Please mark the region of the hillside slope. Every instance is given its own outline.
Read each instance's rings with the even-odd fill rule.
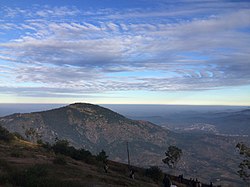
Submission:
[[[167,169],[162,162],[165,151],[169,145],[176,145],[183,150],[183,157],[179,164],[177,172],[182,173],[188,177],[197,177],[201,179],[205,182],[214,181],[219,178],[226,183],[237,184],[240,178],[235,174],[237,170],[239,159],[235,152],[235,146],[238,140],[227,137],[219,136],[208,134],[181,134],[175,133],[149,122],[132,120],[110,110],[96,105],[80,103],[76,103],[60,108],[47,111],[23,114],[15,114],[0,118],[0,124],[12,132],[17,132],[31,141],[36,142],[39,138],[46,142],[54,143],[56,139],[66,139],[73,145],[78,148],[83,148],[89,150],[93,153],[97,153],[104,149],[108,154],[110,159],[120,162],[127,162],[126,142],[129,142],[130,156],[132,164],[146,167],[152,165],[161,165],[163,169]]]
[[[143,121],[136,121],[128,119],[121,115],[110,110],[96,105],[77,103],[68,106],[47,111],[23,114],[14,114],[6,117],[0,118],[0,124],[12,132],[18,132],[23,136],[34,142],[41,138],[45,142],[47,141],[54,144],[55,139],[66,139],[73,145],[78,148],[84,148],[96,153],[103,149],[110,153],[111,158],[114,158],[118,161],[124,161],[126,158],[126,142],[129,142],[134,145],[131,148],[135,155],[142,154],[141,161],[143,161],[143,153],[145,149],[149,154],[154,154],[160,150],[169,143],[172,135],[169,131],[151,123]],[[156,152],[155,149],[159,149]]]
[[[0,186],[25,186],[29,187],[36,186],[56,186],[61,187],[65,186],[78,187],[82,186],[89,187],[117,187],[121,186],[142,187],[154,187],[158,186],[157,182],[146,176],[144,169],[137,168],[135,179],[129,178],[129,170],[126,165],[110,161],[108,163],[109,168],[107,173],[104,172],[102,163],[94,160],[90,163],[87,163],[83,161],[75,160],[69,157],[62,155],[56,155],[53,151],[49,151],[40,145],[27,142],[22,140],[17,139],[7,143],[0,140]],[[59,158],[60,162],[57,162]]]

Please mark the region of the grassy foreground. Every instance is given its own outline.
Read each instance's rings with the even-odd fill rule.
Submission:
[[[83,186],[88,187],[111,186],[109,187],[118,186],[145,186],[152,187],[161,185],[161,176],[154,176],[146,171],[149,170],[134,167],[135,171],[135,179],[131,179],[129,176],[129,170],[127,165],[111,161],[108,161],[108,173],[104,173],[103,164],[95,159],[90,159],[83,161],[76,160],[64,155],[58,154],[45,148],[38,144],[33,144],[29,142],[16,138],[8,142],[0,140],[0,186]],[[182,185],[178,184],[178,186],[186,186]]]

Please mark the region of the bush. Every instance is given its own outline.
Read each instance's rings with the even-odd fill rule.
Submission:
[[[54,145],[50,145],[48,142],[44,143],[41,144],[43,148],[44,148],[49,151],[53,150],[56,154],[59,154],[63,155],[68,156],[76,160],[80,160],[85,162],[89,164],[97,164],[97,160],[96,160],[95,156],[92,155],[91,152],[88,151],[84,149],[76,149],[72,146],[69,146],[69,142],[66,140],[57,140],[55,144]],[[55,162],[57,162],[56,160]]]
[[[75,149],[73,146],[69,146],[69,142],[66,140],[58,140],[51,148],[56,154],[60,154],[68,156],[76,160],[81,160],[87,162],[92,162],[94,159],[91,153],[90,152],[83,149],[77,150],[79,149]]]
[[[7,130],[1,126],[0,127],[0,140],[2,140],[6,142],[9,142],[14,139],[13,133],[12,135],[8,130]]]
[[[147,169],[146,170],[145,174],[146,176],[151,178],[156,182],[157,182],[161,181],[163,177],[163,173],[160,168],[156,166],[153,166]]]
[[[107,161],[108,156],[107,156],[105,151],[103,149],[96,157],[97,160],[102,162],[104,163],[108,162]]]
[[[75,150],[73,155],[72,156],[73,159],[86,161],[87,160],[91,157],[92,157],[92,154],[90,152],[83,149],[79,149],[81,150]]]
[[[53,149],[55,153],[59,153],[62,154],[70,156],[68,155],[70,155],[70,151],[69,142],[66,140],[59,140],[52,146],[52,150]]]

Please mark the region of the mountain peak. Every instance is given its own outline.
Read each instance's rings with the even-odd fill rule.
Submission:
[[[99,147],[104,148],[107,150],[111,150],[118,145],[127,141],[137,141],[142,142],[147,146],[151,144],[164,144],[166,138],[169,134],[169,131],[151,123],[147,122],[137,121],[129,119],[109,109],[97,105],[86,103],[75,103],[63,107],[45,111],[7,116],[0,119],[3,126],[12,131],[15,131],[28,138],[32,141],[39,139],[50,142],[54,142],[55,138],[62,139],[68,139],[72,145],[79,147],[83,147],[93,151],[98,151]]]
[[[98,105],[96,105],[89,103],[78,102],[70,104],[67,106],[72,107],[82,108],[85,107],[101,107]]]
[[[83,114],[94,117],[94,116],[98,118],[102,117],[103,118],[107,119],[109,123],[113,123],[118,122],[122,120],[123,121],[132,121],[122,115],[115,112],[107,108],[101,107],[101,106],[88,103],[74,103],[67,106],[65,107],[71,109],[76,110],[82,114]]]

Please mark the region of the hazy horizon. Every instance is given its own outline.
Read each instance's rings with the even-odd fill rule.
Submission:
[[[132,116],[144,116],[165,115],[166,113],[181,112],[192,111],[197,112],[201,112],[222,111],[234,111],[239,110],[250,109],[250,106],[230,106],[208,105],[171,105],[161,104],[163,105],[155,104],[99,104],[99,105],[110,109],[123,115]],[[15,113],[21,113],[38,112],[57,108],[69,105],[67,104],[38,104],[24,103],[18,104],[12,103],[6,104],[0,104],[0,117],[1,117]]]

